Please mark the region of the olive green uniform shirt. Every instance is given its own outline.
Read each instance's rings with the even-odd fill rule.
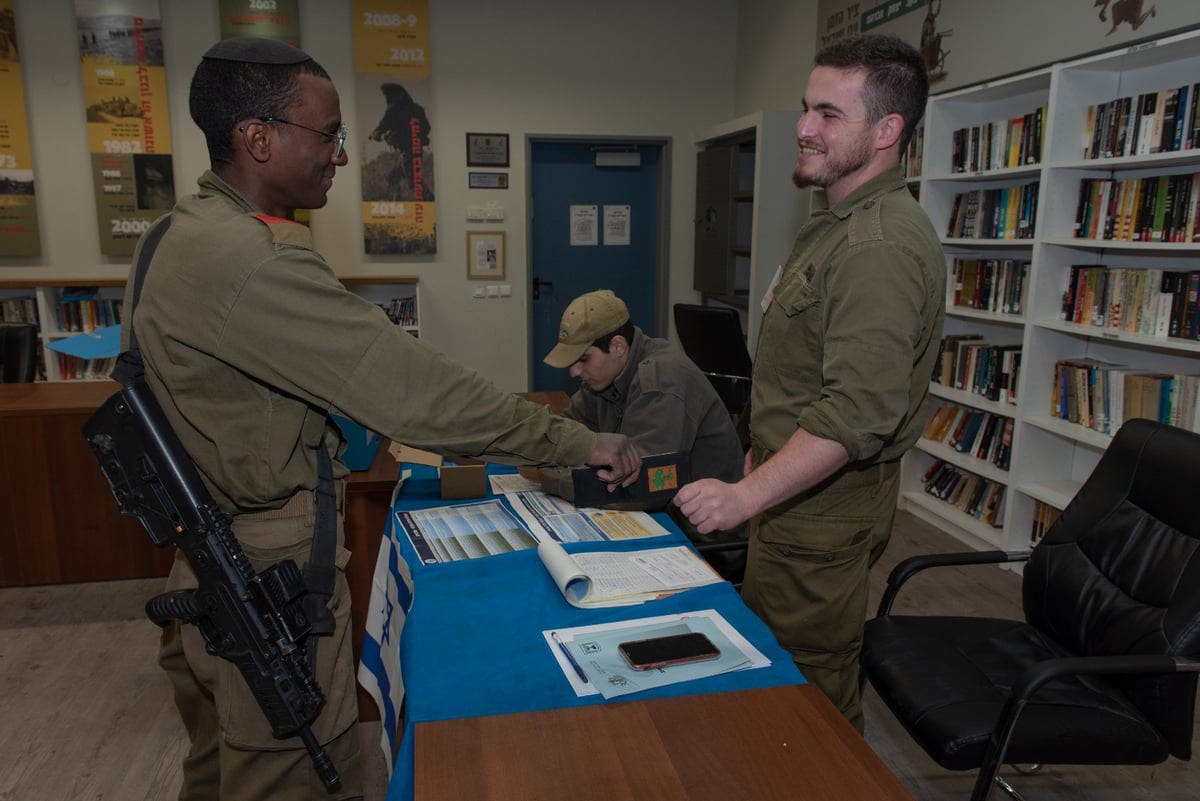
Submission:
[[[168,419],[222,507],[231,512],[278,507],[298,490],[316,487],[316,450],[326,431],[326,414],[335,411],[393,440],[451,455],[476,456],[511,464],[582,464],[595,448],[596,436],[580,424],[550,414],[545,406],[524,401],[442,355],[389,321],[382,309],[345,289],[314,246],[307,226],[261,215],[250,201],[210,171],[199,179],[199,193],[180,200],[149,268],[133,319],[149,382]],[[132,276],[126,291],[126,309],[132,309]],[[348,472],[339,462],[334,467],[339,476]]]
[[[944,318],[946,266],[939,240],[926,214],[910,194],[899,166],[866,182],[833,208],[817,211],[799,233],[763,319],[753,372],[750,429],[753,443],[769,454],[779,451],[799,426],[815,436],[840,442],[848,453],[852,467],[896,460],[918,439],[922,426],[921,411],[937,355]]]
[[[715,478],[728,482],[739,481],[743,476],[744,454],[728,411],[707,378],[685,354],[666,340],[647,336],[636,325],[627,363],[609,387],[599,392],[579,389],[562,416],[579,421],[595,432],[626,434],[642,456],[678,451],[691,451],[691,479]],[[546,483],[544,471],[544,487],[568,498],[569,480],[563,485]]]

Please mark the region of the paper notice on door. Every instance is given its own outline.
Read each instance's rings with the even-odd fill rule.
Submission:
[[[605,205],[603,210],[604,218],[604,244],[611,246],[627,246],[631,244],[630,229],[630,205]]]
[[[598,242],[598,205],[571,205],[569,218],[570,228],[570,246],[596,246]]]

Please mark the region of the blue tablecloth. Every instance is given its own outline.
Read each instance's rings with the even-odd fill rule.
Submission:
[[[773,663],[769,666],[648,690],[624,699],[667,697],[802,683],[803,677],[763,623],[746,608],[734,588],[727,582],[694,589],[642,605],[585,610],[567,604],[533,549],[464,561],[427,565],[418,563],[410,544],[400,533],[401,553],[411,569],[414,587],[413,602],[402,631],[400,653],[406,696],[404,732],[387,795],[388,801],[410,801],[413,796],[413,727],[418,722],[605,703],[600,694],[577,698],[541,633],[545,630],[714,608]],[[439,498],[438,481],[417,470],[397,496],[395,512],[447,504]],[[655,514],[656,519],[671,532],[670,536],[624,542],[568,544],[566,550],[593,549],[631,550],[688,541],[666,514]]]

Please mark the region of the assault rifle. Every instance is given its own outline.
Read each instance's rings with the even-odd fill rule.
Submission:
[[[140,519],[156,546],[174,545],[185,555],[198,579],[197,589],[165,593],[146,602],[146,614],[161,627],[176,619],[197,625],[210,652],[234,663],[248,683],[276,738],[300,736],[325,787],[332,793],[341,785],[340,775],[310,729],[326,699],[314,676],[305,643],[312,627],[301,603],[306,591],[302,573],[293,560],[285,560],[256,573],[232,532],[231,517],[219,508],[188,457],[145,381],[131,383],[109,398],[82,428],[123,514]]]

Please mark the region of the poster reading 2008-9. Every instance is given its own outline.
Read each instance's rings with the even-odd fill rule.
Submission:
[[[362,136],[361,170],[363,199],[364,247],[366,254],[436,254],[436,240],[433,148],[430,144],[430,60],[427,0],[353,0],[356,67],[356,136]]]
[[[82,78],[101,253],[114,256],[131,256],[137,241],[153,220],[172,208],[175,198],[159,0],[75,0]]]
[[[40,256],[40,244],[34,188],[32,161],[15,18],[12,0],[0,0],[0,256]]]

